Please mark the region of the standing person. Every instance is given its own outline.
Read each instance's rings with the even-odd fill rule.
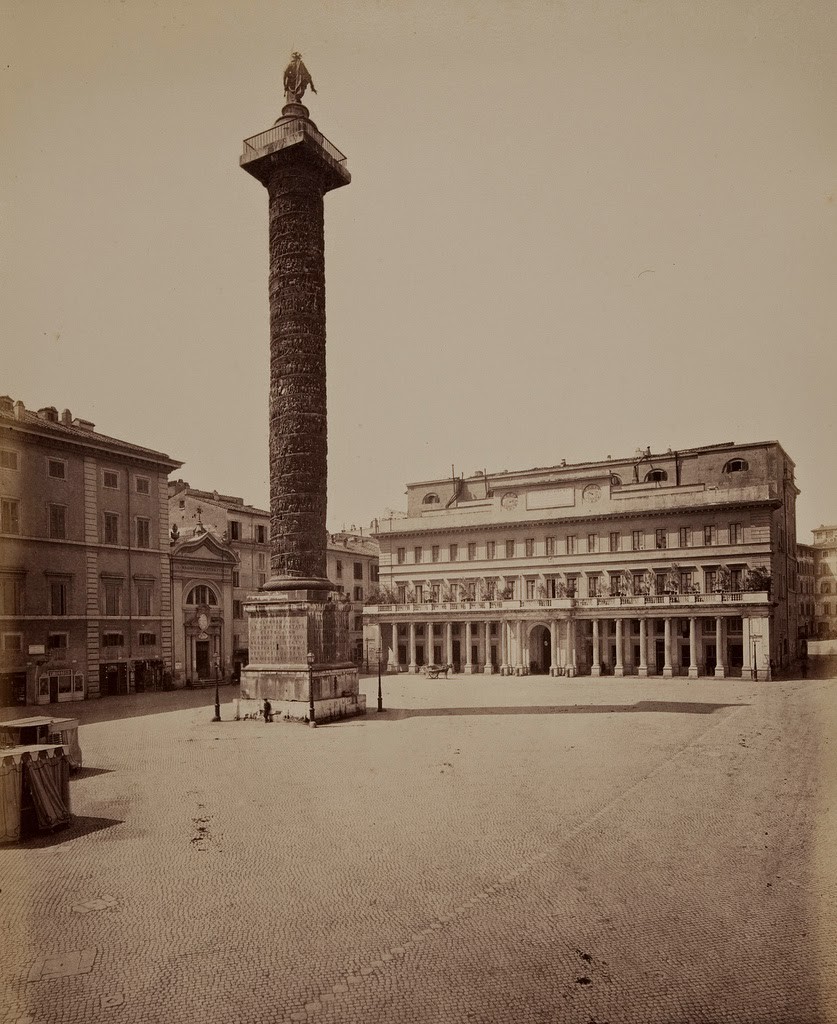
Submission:
[[[264,719],[265,723],[273,721],[272,706],[269,700],[265,697],[263,711]]]

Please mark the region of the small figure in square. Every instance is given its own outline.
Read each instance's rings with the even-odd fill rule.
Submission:
[[[263,714],[265,723],[273,721],[272,706],[270,701],[266,697],[264,701]]]

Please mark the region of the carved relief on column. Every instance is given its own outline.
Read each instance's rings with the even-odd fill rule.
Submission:
[[[271,570],[273,577],[326,578],[327,429],[325,348],[326,342],[324,252],[323,181],[309,166],[281,163],[269,181],[269,284],[271,355],[269,410],[269,443],[271,514]]]

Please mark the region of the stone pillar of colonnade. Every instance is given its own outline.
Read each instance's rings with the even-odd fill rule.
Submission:
[[[638,676],[645,679],[648,675],[647,648],[648,643],[647,638],[647,619],[641,616],[640,621],[640,640],[639,644],[640,650],[640,659],[638,667]]]
[[[483,674],[489,675],[493,674],[494,669],[491,657],[491,641],[490,622],[486,620],[482,625],[483,637],[483,649],[484,653],[483,670]]]
[[[472,624],[469,619],[465,624],[464,637],[465,649],[465,657],[464,674],[472,674],[474,670],[474,666],[472,662]]]
[[[598,677],[601,673],[600,648],[599,623],[599,619],[592,619],[592,653],[591,676]]]
[[[522,620],[518,620],[515,624],[516,630],[516,641],[515,645],[516,651],[516,667],[515,671],[516,675],[520,676],[525,674],[524,669],[524,655],[523,642],[524,624]]]
[[[619,677],[624,676],[623,647],[623,620],[618,616],[615,621],[616,626],[615,641],[615,657],[614,676]]]
[[[692,616],[689,620],[689,642],[690,662],[688,672],[688,678],[698,678],[697,651],[697,636],[696,617]]]
[[[664,657],[663,678],[672,678],[673,673],[672,666],[672,643],[671,626],[672,622],[671,618],[667,616],[664,621]]]
[[[742,637],[743,649],[742,678],[751,678],[753,674],[752,657],[752,646],[750,620],[749,615],[742,618]]]
[[[567,620],[566,627],[566,673],[569,677],[573,677],[577,675],[577,661],[575,639],[576,641],[576,625],[575,620]]]
[[[716,662],[714,674],[716,678],[725,678],[725,664],[723,644],[724,644],[724,621],[722,616],[716,616]]]
[[[416,650],[416,625],[414,621],[411,621],[408,628],[409,632],[409,644],[408,655],[409,657],[408,672],[414,674],[417,672]]]
[[[453,641],[452,622],[449,621],[445,623],[445,653],[446,665],[453,665]]]
[[[507,624],[505,620],[501,619],[499,623],[500,662],[500,675],[504,676],[508,674],[508,647]]]

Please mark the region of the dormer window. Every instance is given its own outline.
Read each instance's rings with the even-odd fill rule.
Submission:
[[[428,493],[423,497],[422,503],[428,505],[439,504],[440,500],[438,494],[434,493]]]
[[[662,469],[653,469],[646,474],[645,478],[645,482],[660,482],[667,481],[668,477],[667,472]]]
[[[723,473],[729,473],[746,471],[749,469],[749,465],[747,461],[743,459],[737,458],[728,461],[723,468]]]

